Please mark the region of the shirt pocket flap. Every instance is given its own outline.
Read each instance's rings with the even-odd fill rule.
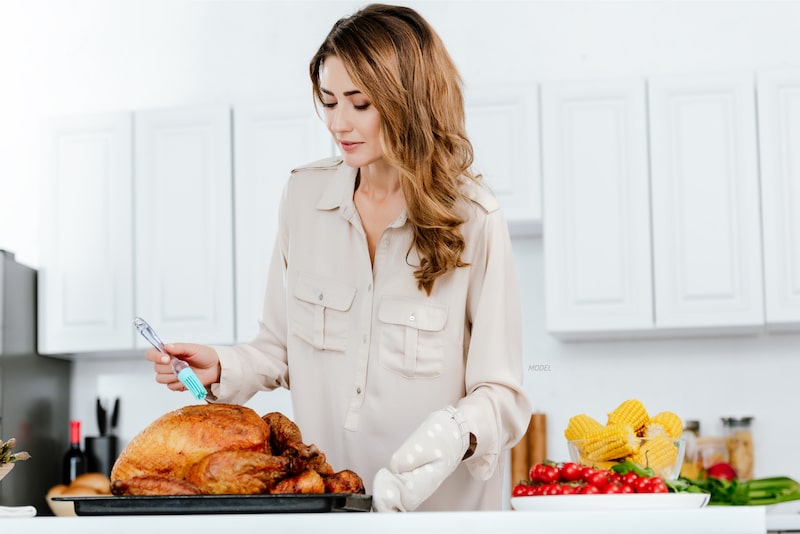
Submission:
[[[395,299],[387,299],[382,302],[378,315],[379,320],[385,323],[406,326],[425,331],[439,331],[443,329],[447,320],[447,307],[440,305],[424,304],[412,301]]]
[[[306,276],[300,276],[297,282],[294,290],[294,294],[297,299],[313,304],[340,311],[348,311],[352,305],[356,292],[355,288],[340,285],[336,285]]]

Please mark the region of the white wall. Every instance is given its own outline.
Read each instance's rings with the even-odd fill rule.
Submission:
[[[308,92],[307,61],[333,22],[362,2],[293,2],[217,0],[0,0],[0,247],[15,251],[19,259],[36,267],[39,256],[38,119],[49,114],[119,110],[297,96]],[[800,1],[720,1],[654,2],[650,1],[412,2],[439,29],[469,85],[719,71],[800,65]],[[800,478],[800,459],[783,452],[800,446],[800,429],[790,425],[800,408],[800,394],[794,384],[800,374],[800,337],[787,335],[703,339],[562,344],[544,332],[541,239],[520,237],[514,242],[522,284],[525,327],[525,384],[535,409],[548,413],[550,457],[567,458],[561,433],[569,417],[582,411],[601,418],[624,398],[638,397],[652,410],[672,409],[686,418],[700,418],[704,432],[716,433],[721,415],[748,414],[756,416],[757,475],[786,474]],[[164,391],[153,382],[149,365],[138,358],[116,362],[82,361],[76,365],[72,414],[86,421],[86,433],[94,433],[93,400],[98,391],[107,397],[118,391],[123,394],[122,438],[127,439],[160,414],[187,401],[188,397]],[[259,409],[284,409],[286,397],[261,397],[254,404]],[[533,364],[549,365],[550,371],[527,370]]]

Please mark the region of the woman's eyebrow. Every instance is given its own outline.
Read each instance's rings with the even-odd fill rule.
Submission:
[[[343,96],[351,96],[357,94],[361,94],[363,93],[359,90],[350,90],[352,91],[347,91],[343,93]],[[331,96],[335,96],[333,92],[324,88],[320,88],[321,92]]]

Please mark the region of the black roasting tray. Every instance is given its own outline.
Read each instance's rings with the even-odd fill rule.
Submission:
[[[142,515],[237,514],[294,513],[357,512],[367,512],[371,510],[372,496],[363,494],[271,494],[267,495],[198,495],[176,496],[74,496],[52,497],[55,501],[73,501],[76,515],[81,516]]]

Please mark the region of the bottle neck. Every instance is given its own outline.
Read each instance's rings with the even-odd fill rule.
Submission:
[[[70,442],[71,446],[76,447],[80,446],[80,421],[70,421]]]

